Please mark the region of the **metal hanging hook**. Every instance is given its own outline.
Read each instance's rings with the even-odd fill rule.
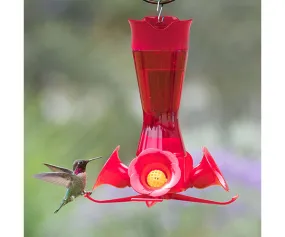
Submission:
[[[163,22],[164,17],[161,17],[163,6],[165,4],[166,4],[176,1],[174,0],[142,0],[145,2],[152,4],[156,4],[157,6],[158,18],[158,22]]]
[[[161,21],[160,20],[163,7],[163,4],[160,3],[160,0],[158,0],[157,5],[158,18],[158,22],[162,22],[163,22],[164,17],[162,17]]]

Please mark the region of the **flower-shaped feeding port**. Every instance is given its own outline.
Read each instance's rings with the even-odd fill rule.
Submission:
[[[117,188],[131,187],[138,195],[108,200],[95,200],[88,194],[84,196],[97,203],[109,203],[120,202],[143,201],[149,207],[164,200],[175,200],[222,205],[230,204],[236,200],[238,195],[226,202],[220,202],[183,195],[179,193],[191,188],[203,189],[214,185],[218,185],[229,191],[226,181],[209,151],[204,146],[202,161],[193,169],[193,161],[191,156],[185,149],[179,126],[178,114],[188,54],[190,28],[192,20],[183,20],[170,16],[165,16],[162,21],[158,21],[157,17],[146,17],[142,20],[129,20],[132,32],[132,49],[141,101],[143,116],[143,123],[136,156],[128,167],[121,162],[118,152],[120,147],[118,146],[107,161],[99,174],[93,189],[103,184],[111,185]]]
[[[157,149],[150,148],[145,150],[137,157],[131,162],[129,168],[128,172],[130,179],[130,183],[134,190],[139,193],[148,195],[152,197],[156,197],[161,196],[167,193],[177,184],[181,177],[181,171],[179,167],[179,162],[177,158],[171,153],[166,151],[162,151]]]

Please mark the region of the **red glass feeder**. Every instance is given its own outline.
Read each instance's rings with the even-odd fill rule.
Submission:
[[[178,115],[188,53],[190,27],[192,20],[183,20],[170,16],[165,16],[162,22],[156,17],[146,17],[142,20],[130,20],[132,35],[132,47],[143,114],[143,123],[136,156],[131,162],[128,167],[121,162],[119,156],[119,145],[115,150],[105,164],[97,178],[93,190],[101,185],[106,184],[119,188],[132,187],[139,195],[109,200],[95,200],[88,193],[84,196],[96,203],[106,203],[142,201],[149,207],[164,200],[175,200],[223,205],[230,204],[236,200],[238,195],[226,202],[212,201],[179,194],[189,188],[195,188],[202,189],[214,185],[218,185],[229,191],[228,185],[208,149],[203,147],[203,158],[199,165],[193,168],[193,161],[191,156],[185,149],[179,126]]]

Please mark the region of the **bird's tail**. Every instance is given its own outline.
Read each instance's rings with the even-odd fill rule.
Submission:
[[[61,204],[58,209],[53,212],[56,213],[66,204],[66,200],[63,200]]]

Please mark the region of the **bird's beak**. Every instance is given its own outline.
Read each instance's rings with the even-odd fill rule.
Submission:
[[[87,160],[87,163],[94,160],[101,159],[103,157],[99,156],[101,157],[90,158],[92,159]]]

